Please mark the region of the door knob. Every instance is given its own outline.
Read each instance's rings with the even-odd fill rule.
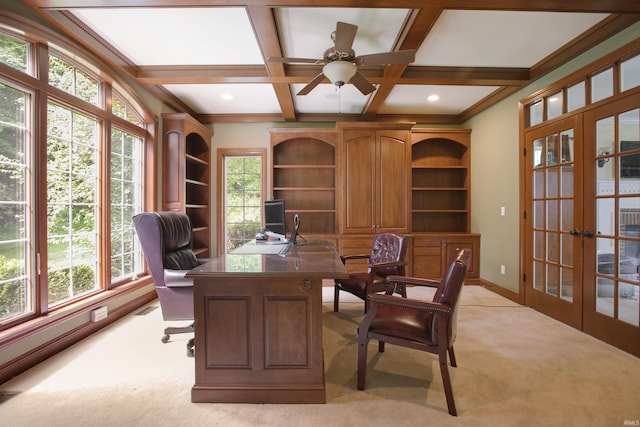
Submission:
[[[574,229],[570,230],[570,235],[575,236],[582,234],[580,233],[582,232],[578,229]]]
[[[588,231],[584,231],[583,234],[584,237],[593,237],[594,235],[595,234],[591,231],[587,230]]]

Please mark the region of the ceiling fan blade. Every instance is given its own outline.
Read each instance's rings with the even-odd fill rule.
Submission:
[[[307,94],[323,81],[325,77],[323,73],[319,73],[321,74],[316,75],[312,80],[297,93],[297,95],[305,95]]]
[[[290,63],[303,63],[322,64],[326,62],[322,59],[300,58],[275,57],[274,57],[268,57],[267,62]]]
[[[354,25],[342,22],[337,22],[335,36],[335,49],[340,52],[347,53],[351,52],[352,47],[358,27]]]
[[[359,91],[365,95],[369,94],[375,90],[375,86],[374,86],[358,71],[350,80],[349,82],[353,84]]]
[[[371,65],[396,64],[408,64],[415,61],[415,50],[403,50],[401,51],[395,51],[383,53],[364,55],[357,57],[356,61],[358,65],[366,66]]]

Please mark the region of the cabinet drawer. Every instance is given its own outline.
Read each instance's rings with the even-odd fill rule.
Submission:
[[[415,257],[424,256],[436,256],[440,257],[441,251],[440,245],[436,247],[414,247],[414,251],[413,252]]]
[[[373,236],[363,236],[361,237],[354,237],[342,238],[340,241],[339,255],[351,255],[370,254],[373,241]],[[348,272],[352,273],[360,271],[367,271],[367,259],[362,259],[360,260],[353,260],[347,261],[346,266]]]

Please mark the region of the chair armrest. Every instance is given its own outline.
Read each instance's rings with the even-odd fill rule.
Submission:
[[[416,286],[437,287],[440,285],[440,281],[429,279],[420,278],[404,276],[399,276],[393,275],[386,278],[387,282],[399,283],[415,285]]]
[[[451,314],[452,310],[450,306],[439,303],[406,298],[400,298],[395,296],[383,294],[369,294],[367,297],[370,303],[373,304],[390,305],[418,310],[426,312],[436,312],[448,314]]]
[[[344,265],[346,261],[359,259],[369,259],[370,255],[368,254],[357,254],[353,255],[341,255],[340,258]]]
[[[371,270],[386,268],[391,267],[396,267],[405,266],[409,263],[405,261],[393,261],[395,262],[374,263],[370,265]]]
[[[165,286],[169,288],[186,287],[193,287],[193,279],[183,277],[191,270],[176,270],[164,269],[164,276]]]

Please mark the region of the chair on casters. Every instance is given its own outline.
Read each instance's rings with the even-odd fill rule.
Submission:
[[[370,254],[347,255],[339,256],[346,266],[348,261],[359,259],[367,259],[368,271],[351,273],[348,278],[334,280],[334,312],[338,312],[339,304],[339,291],[346,291],[360,298],[365,302],[364,309],[366,314],[369,306],[367,294],[386,291],[388,285],[384,279],[390,275],[404,275],[406,263],[405,258],[408,245],[409,237],[397,235],[393,233],[380,233],[375,235]],[[397,290],[406,297],[405,288],[402,284]]]
[[[367,296],[372,305],[361,322],[358,332],[358,359],[357,386],[359,390],[364,390],[365,386],[368,340],[373,339],[379,340],[379,352],[383,352],[385,342],[396,345],[438,354],[440,367],[449,414],[457,416],[448,368],[447,353],[452,367],[457,367],[453,346],[456,336],[456,323],[459,297],[468,269],[471,253],[469,249],[462,249],[450,263],[444,276],[441,281],[401,276],[390,276],[386,278],[390,285],[385,294],[375,294]],[[401,285],[437,287],[432,302],[423,301],[410,298],[399,298],[393,295],[395,287]]]
[[[165,211],[163,212],[143,212],[133,217],[133,223],[144,253],[148,267],[151,273],[163,316],[164,321],[193,321],[194,317],[193,288],[193,281],[184,277],[186,272],[206,261],[197,259],[192,249],[192,225],[188,216],[183,212]],[[193,324],[182,327],[165,327],[162,343],[168,342],[172,334],[193,332]],[[194,338],[187,343],[187,356],[193,357]]]

